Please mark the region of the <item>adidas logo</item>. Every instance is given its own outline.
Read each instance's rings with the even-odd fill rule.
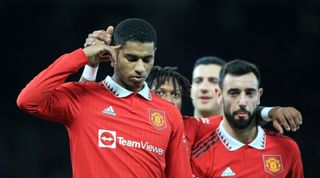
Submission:
[[[234,176],[236,175],[232,170],[230,167],[228,167],[222,172],[221,176],[223,177],[227,177]]]
[[[109,106],[102,111],[103,113],[109,115],[116,116],[116,113],[114,111],[112,106],[111,105]]]

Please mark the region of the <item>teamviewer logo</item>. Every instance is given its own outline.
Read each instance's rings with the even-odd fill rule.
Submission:
[[[98,134],[99,144],[98,142],[99,147],[110,148],[116,148],[116,132],[114,131],[100,129],[98,130]]]

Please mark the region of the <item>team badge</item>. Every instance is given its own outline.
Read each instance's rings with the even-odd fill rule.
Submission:
[[[274,176],[275,176],[283,172],[284,169],[283,166],[281,155],[263,155],[264,165],[265,171],[270,174]]]
[[[149,117],[151,125],[156,128],[156,129],[161,130],[165,128],[166,128],[166,122],[165,115],[164,111],[161,111],[149,108]]]

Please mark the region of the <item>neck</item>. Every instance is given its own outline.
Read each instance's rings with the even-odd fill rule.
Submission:
[[[139,87],[138,85],[136,86],[131,86],[127,84],[122,80],[115,74],[113,74],[112,79],[113,80],[122,87],[130,91],[134,92],[138,92],[143,89],[144,85],[143,85]]]
[[[235,139],[245,144],[249,144],[250,143],[256,138],[258,131],[255,121],[252,122],[247,128],[243,129],[238,129],[234,128],[228,123],[227,119],[224,118],[223,121],[223,126],[228,133],[229,134]]]

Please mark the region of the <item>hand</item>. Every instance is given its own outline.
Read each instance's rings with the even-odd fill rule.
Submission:
[[[117,50],[121,47],[120,45],[114,46],[108,46],[104,44],[94,44],[96,45],[89,46],[83,49],[84,52],[89,59],[88,65],[94,66],[98,65],[101,62],[109,62],[109,61],[113,62],[113,59],[115,59],[117,52]]]
[[[272,118],[273,126],[275,129],[281,133],[283,133],[283,128],[287,131],[293,130],[292,131],[294,132],[299,129],[301,124],[302,124],[302,117],[300,112],[296,109],[292,107],[276,107],[272,109],[271,109],[269,113],[269,117]]]
[[[86,47],[98,44],[104,44],[108,46],[111,44],[112,37],[113,31],[114,30],[113,26],[108,26],[107,30],[99,30],[89,34],[84,45],[84,47]],[[93,63],[90,63],[88,64],[92,67],[96,67],[99,63],[100,62],[104,62],[111,61],[115,58],[112,59],[112,56],[108,53],[104,51],[103,51],[98,54],[98,56],[99,60]]]
[[[84,45],[84,47],[86,47],[97,44],[103,44],[110,45],[113,33],[114,27],[112,26],[108,26],[108,27],[105,31],[103,30],[94,31],[93,33],[89,34]]]

